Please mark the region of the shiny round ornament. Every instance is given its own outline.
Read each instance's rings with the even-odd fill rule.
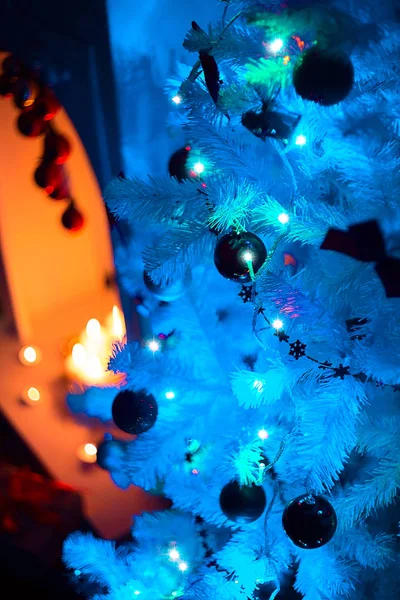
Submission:
[[[246,486],[241,486],[237,481],[233,481],[224,486],[220,495],[220,507],[225,516],[230,520],[240,524],[245,524],[253,522],[260,518],[264,511],[266,506],[266,496],[263,487],[254,485]]]
[[[214,256],[215,265],[220,274],[225,278],[242,283],[246,283],[252,281],[251,268],[255,275],[263,265],[267,257],[267,250],[262,240],[255,234],[247,232],[241,233],[229,233],[220,238],[215,249]]]
[[[63,135],[52,132],[45,135],[45,139],[44,150],[44,160],[49,162],[53,162],[57,165],[61,165],[65,163],[69,157],[71,151],[71,147],[69,142],[67,138]]]
[[[50,162],[44,161],[37,167],[34,173],[34,179],[36,184],[43,189],[46,194],[49,195],[54,192],[54,190],[62,184],[64,175],[61,167],[54,164]]]
[[[165,302],[172,302],[178,299],[184,295],[191,282],[191,271],[188,269],[184,278],[173,282],[167,282],[164,284],[155,284],[148,273],[145,271],[143,277],[146,288],[159,300]]]
[[[147,431],[152,428],[156,421],[158,413],[158,406],[154,397],[143,390],[139,391],[128,390],[124,390],[119,392],[114,400],[112,407],[112,417],[116,426],[126,433],[138,435]]]
[[[337,527],[337,519],[336,514],[331,504],[324,497],[307,494],[296,498],[287,505],[284,511],[282,519],[283,527],[286,533],[293,543],[297,546],[304,549],[315,549],[321,547],[330,541],[334,535]]]
[[[27,137],[37,137],[43,134],[45,130],[45,123],[42,117],[40,117],[33,109],[32,111],[30,108],[23,111],[18,118],[17,123],[17,127],[21,134]]]
[[[190,151],[190,147],[186,146],[176,151],[171,157],[169,161],[168,168],[169,173],[171,177],[175,177],[179,182],[181,182],[189,177],[187,163]]]
[[[350,59],[345,55],[329,50],[322,50],[317,46],[315,46],[301,54],[293,72],[293,85],[298,95],[307,100],[326,106],[330,106],[338,103],[344,100],[351,91],[354,83],[354,68]]]
[[[20,60],[19,60],[11,54],[3,60],[2,67],[5,74],[11,77],[17,77],[21,73],[22,65]]]

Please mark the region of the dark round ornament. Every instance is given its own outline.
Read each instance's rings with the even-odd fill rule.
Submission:
[[[254,485],[248,486],[240,486],[237,481],[233,481],[224,486],[220,495],[220,506],[222,511],[228,519],[240,524],[244,524],[253,522],[260,518],[264,511],[266,506],[266,496],[263,487]]]
[[[61,219],[63,227],[68,230],[72,232],[76,232],[82,229],[84,222],[84,218],[82,214],[77,210],[72,202],[67,208],[63,214]]]
[[[27,137],[37,137],[43,134],[45,130],[45,121],[32,110],[28,109],[21,113],[17,121],[17,127],[21,134]]]
[[[54,192],[54,190],[62,184],[64,175],[61,167],[49,162],[42,162],[39,166],[35,171],[34,176],[35,183],[40,187],[43,188],[44,192],[49,195]]]
[[[97,465],[103,469],[110,471],[111,470],[120,468],[121,462],[125,455],[126,446],[124,442],[117,440],[108,440],[106,439],[100,443],[97,448]]]
[[[13,80],[16,79],[11,77],[6,74],[1,74],[0,77],[0,95],[7,99],[8,99],[12,98],[13,94],[13,87],[14,83]]]
[[[188,270],[184,278],[176,281],[167,283],[163,285],[155,284],[148,273],[145,270],[143,277],[146,288],[159,300],[163,302],[172,302],[178,299],[184,295],[191,282],[192,279],[190,270]]]
[[[179,182],[189,178],[188,170],[187,166],[187,162],[190,150],[190,146],[186,146],[178,150],[172,155],[169,161],[168,168],[169,173],[171,177],[175,177]]]
[[[53,119],[61,108],[61,105],[52,89],[45,87],[40,93],[35,102],[34,106],[36,114],[41,117],[45,121],[49,121]]]
[[[57,165],[61,165],[65,163],[69,156],[71,151],[71,147],[69,142],[67,138],[63,135],[52,132],[45,135],[45,139],[44,150],[44,160],[51,162],[53,162]]]
[[[20,61],[11,54],[11,55],[7,56],[3,61],[2,66],[4,73],[11,77],[20,75],[21,70],[22,66]]]
[[[146,432],[155,424],[158,413],[158,406],[154,397],[143,390],[139,391],[127,390],[123,390],[117,394],[112,406],[112,416],[115,424],[124,432],[137,435]]]
[[[354,68],[350,58],[343,54],[327,50],[321,50],[317,46],[311,48],[303,53],[295,66],[293,73],[293,83],[296,91],[303,99],[312,101],[320,104],[326,106],[334,105],[344,100],[350,92],[354,83]]]
[[[285,508],[282,519],[283,527],[288,536],[296,546],[305,549],[315,549],[321,547],[330,541],[335,533],[337,526],[337,519],[336,514],[331,504],[324,497],[306,494],[292,500]]]
[[[68,181],[64,175],[62,180],[58,186],[54,188],[53,192],[49,193],[49,197],[56,201],[65,200],[69,199],[71,195],[70,189]]]
[[[248,232],[238,233],[229,233],[220,238],[215,249],[214,256],[214,261],[217,269],[221,275],[228,279],[242,283],[250,282],[252,278],[249,267],[249,262],[247,256],[248,252],[251,257],[251,262],[254,274],[257,273],[264,263],[267,257],[267,250],[263,242],[257,235]]]

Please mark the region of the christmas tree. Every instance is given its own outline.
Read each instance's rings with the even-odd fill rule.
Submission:
[[[176,78],[168,82],[167,93],[173,102],[169,126],[183,130],[185,142],[169,160],[169,175],[142,180],[118,178],[105,191],[106,204],[119,223],[127,223],[130,235],[123,235],[116,256],[120,278],[130,295],[141,298],[142,339],[115,348],[109,369],[127,376],[123,389],[87,394],[88,411],[136,436],[129,442],[107,438],[98,450],[98,462],[122,486],[134,484],[172,500],[172,509],[135,518],[131,543],[119,545],[77,532],[65,542],[65,562],[81,576],[97,583],[96,599],[112,600],[296,598],[318,600],[396,597],[398,558],[392,512],[400,482],[400,322],[400,200],[399,76],[400,40],[399,14],[392,1],[319,2],[303,0],[221,0],[221,21],[207,28],[193,21],[183,45],[195,58],[191,70],[179,64]]]

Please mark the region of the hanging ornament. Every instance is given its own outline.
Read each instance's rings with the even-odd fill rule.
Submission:
[[[2,74],[1,76],[0,74],[0,95],[8,99],[12,98],[13,94],[12,91],[14,83],[14,78],[11,77],[6,74]]]
[[[239,234],[234,232],[224,235],[218,242],[214,254],[214,261],[217,269],[221,275],[228,279],[244,283],[249,283],[262,266],[267,258],[267,250],[261,239],[256,235],[249,232],[244,232]]]
[[[2,64],[3,72],[10,77],[16,77],[20,75],[22,65],[20,61],[11,54],[4,59]]]
[[[189,174],[187,164],[188,159],[190,150],[191,150],[190,146],[186,146],[178,150],[172,155],[169,161],[168,168],[169,173],[171,177],[175,177],[179,182],[181,182],[189,178]]]
[[[42,117],[38,116],[33,110],[27,109],[22,112],[18,118],[17,125],[18,129],[23,136],[30,137],[37,137],[43,134],[45,130],[45,123]]]
[[[269,103],[264,103],[261,112],[249,111],[242,115],[242,124],[254,135],[265,142],[268,137],[282,140],[284,143],[288,143],[292,137],[295,130],[302,116],[291,113],[284,113],[273,111],[269,109]]]
[[[173,282],[167,282],[164,284],[155,284],[148,273],[145,270],[143,277],[146,288],[159,300],[165,302],[172,302],[183,296],[190,285],[192,280],[191,270],[188,268],[184,278]]]
[[[293,71],[293,83],[296,91],[303,99],[312,101],[320,104],[326,106],[334,105],[344,100],[350,92],[354,83],[354,68],[350,59],[345,55],[326,50],[321,50],[318,46],[314,46],[300,55],[300,57]]]
[[[136,392],[132,390],[123,390],[117,394],[112,406],[112,416],[115,424],[124,432],[137,435],[145,432],[152,428],[156,421],[158,413],[158,406],[154,397],[143,390]]]
[[[39,93],[39,88],[36,82],[32,80],[25,78],[20,77],[13,85],[12,90],[14,101],[16,107],[22,109],[30,107],[35,101]]]
[[[71,202],[63,214],[61,219],[63,227],[68,230],[72,232],[76,232],[82,229],[84,222],[84,218],[82,214],[77,210],[73,202]]]
[[[223,513],[230,520],[242,524],[250,523],[256,521],[264,512],[266,505],[266,496],[263,487],[254,485],[248,486],[240,486],[237,481],[233,481],[224,486],[220,495],[220,506]]]
[[[66,200],[70,198],[71,194],[69,184],[67,179],[64,174],[61,182],[49,195],[49,197],[53,199],[58,201],[61,200]]]
[[[103,469],[110,471],[116,468],[120,467],[121,463],[125,456],[126,452],[126,444],[119,440],[105,439],[97,446],[97,465]]]
[[[35,171],[34,175],[34,179],[37,185],[42,188],[47,195],[49,195],[53,193],[55,189],[62,185],[64,175],[61,167],[49,162],[42,162],[39,166]]]
[[[60,103],[57,98],[54,91],[47,87],[42,89],[34,104],[34,110],[36,115],[40,117],[45,121],[49,121],[54,118],[61,107]]]
[[[69,156],[71,151],[71,147],[69,142],[67,138],[63,135],[51,131],[45,135],[44,152],[44,160],[49,162],[53,162],[57,165],[61,165],[65,163]]]
[[[307,494],[296,498],[287,505],[284,511],[282,519],[283,527],[288,536],[296,546],[305,549],[315,549],[324,545],[330,541],[335,533],[337,526],[337,519],[336,514],[331,504],[324,497]]]

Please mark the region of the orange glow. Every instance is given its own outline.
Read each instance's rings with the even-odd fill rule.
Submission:
[[[283,59],[284,64],[286,65],[290,62],[291,58],[289,55],[286,55]]]
[[[92,443],[86,443],[79,447],[77,453],[78,458],[83,462],[88,464],[92,464],[96,463],[97,459],[97,447]]]
[[[30,387],[28,391],[28,397],[31,401],[36,402],[40,400],[40,393],[38,389],[34,387]]]
[[[125,376],[120,374],[116,375],[108,370],[108,364],[112,351],[113,344],[124,341],[126,333],[125,323],[123,315],[120,309],[115,305],[106,320],[104,326],[95,318],[90,318],[84,330],[72,347],[71,352],[66,361],[69,374],[74,380],[86,385],[117,385]]]
[[[294,35],[293,38],[296,42],[300,50],[303,51],[305,46],[305,42],[299,37],[300,36]]]

